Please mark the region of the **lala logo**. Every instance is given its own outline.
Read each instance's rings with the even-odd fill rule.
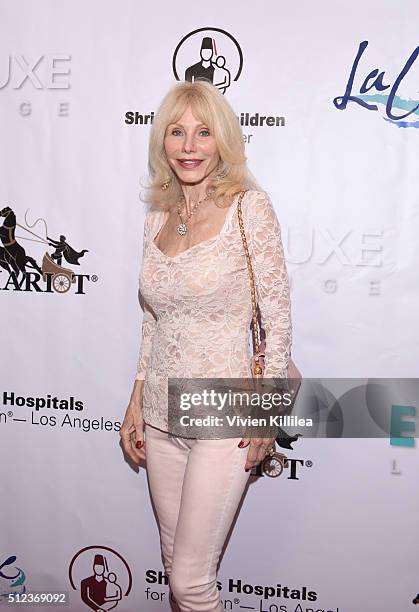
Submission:
[[[419,46],[413,51],[393,83],[384,83],[385,77],[385,71],[381,71],[377,68],[368,73],[361,84],[358,95],[353,93],[354,82],[361,58],[368,45],[368,41],[362,41],[359,46],[349,77],[344,95],[333,99],[333,103],[338,110],[345,110],[349,102],[356,103],[368,110],[378,111],[380,105],[385,107],[385,115],[383,119],[401,128],[419,128],[419,100],[405,99],[397,94],[400,86],[419,55]],[[399,114],[394,113],[396,108],[407,112]],[[389,89],[388,93],[381,93]]]
[[[26,576],[22,569],[14,565],[16,559],[16,555],[12,555],[0,563],[0,601],[8,601],[9,594],[20,595],[26,592],[26,588],[25,584]]]

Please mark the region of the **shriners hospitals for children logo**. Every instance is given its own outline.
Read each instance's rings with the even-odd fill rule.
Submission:
[[[97,611],[107,611],[116,608],[123,599],[129,595],[132,587],[132,574],[129,566],[123,557],[116,551],[106,546],[89,546],[77,552],[69,564],[69,580],[72,588],[80,593],[80,598],[86,607]],[[79,606],[71,609],[82,610]]]
[[[183,80],[192,82],[196,80],[208,80],[224,94],[231,85],[232,81],[237,81],[241,74],[243,63],[243,56],[241,48],[235,38],[228,32],[219,28],[206,27],[195,30],[184,36],[175,49],[172,62],[174,76],[178,81]]]
[[[88,252],[87,248],[77,252],[69,243],[66,235],[62,234],[54,238],[49,237],[46,220],[42,218],[37,219],[31,226],[27,220],[28,210],[25,214],[25,225],[18,224],[15,212],[9,205],[0,209],[0,238],[1,242],[0,251],[0,290],[9,291],[39,292],[65,294],[73,287],[75,294],[84,294],[86,281],[96,281],[98,276],[78,273],[73,270],[73,266],[80,266],[80,261]],[[27,241],[44,245],[42,260],[37,261],[34,257],[27,254],[20,241]],[[17,227],[24,235],[16,236]]]
[[[172,70],[176,80],[194,82],[200,80],[208,81],[223,94],[228,94],[229,89],[241,78],[243,66],[243,52],[236,38],[228,31],[215,27],[203,27],[194,30],[183,36],[173,52],[172,61]],[[242,111],[236,116],[241,126],[255,128],[281,128],[285,126],[286,122],[284,115],[273,115],[253,111]],[[154,110],[126,110],[124,121],[126,125],[150,126],[153,122],[155,114]],[[253,137],[253,133],[243,133],[244,141],[248,144]]]

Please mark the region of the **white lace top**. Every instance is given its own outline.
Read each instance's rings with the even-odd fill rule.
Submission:
[[[164,221],[164,211],[151,209],[147,212],[144,227],[143,258],[139,281],[139,286],[144,306],[141,346],[136,379],[144,379],[143,402],[144,421],[167,432],[167,377],[188,378],[227,378],[250,377],[250,348],[252,309],[249,276],[237,215],[238,195],[227,212],[224,224],[219,234],[201,242],[174,256],[165,255],[153,242]],[[280,225],[271,201],[266,192],[251,190],[246,193],[242,201],[243,222],[254,272],[262,323],[266,332],[265,377],[285,377],[290,354],[292,336],[288,277],[283,252]]]

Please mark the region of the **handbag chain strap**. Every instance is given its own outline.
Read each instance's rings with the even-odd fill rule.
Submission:
[[[243,190],[240,194],[237,207],[237,212],[239,224],[243,245],[244,250],[246,257],[250,283],[252,308],[252,328],[255,348],[255,352],[258,353],[260,349],[260,343],[259,328],[257,320],[256,290],[255,287],[254,276],[252,264],[245,233],[242,216],[241,203],[244,196],[247,190]]]

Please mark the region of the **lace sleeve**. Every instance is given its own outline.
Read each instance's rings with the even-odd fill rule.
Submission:
[[[258,303],[260,309],[262,326],[266,331],[265,377],[286,378],[292,340],[290,294],[288,277],[283,250],[280,225],[271,201],[266,192],[254,192],[249,194],[249,199],[244,218],[245,231],[248,238],[250,255],[252,259]]]
[[[135,380],[144,380],[148,361],[151,349],[152,339],[154,335],[156,323],[156,319],[152,310],[139,291],[139,296],[140,304],[143,310],[143,317],[141,329],[141,343]],[[146,242],[149,238],[149,225],[150,213],[147,212],[144,224],[143,249],[142,257],[144,262]]]

